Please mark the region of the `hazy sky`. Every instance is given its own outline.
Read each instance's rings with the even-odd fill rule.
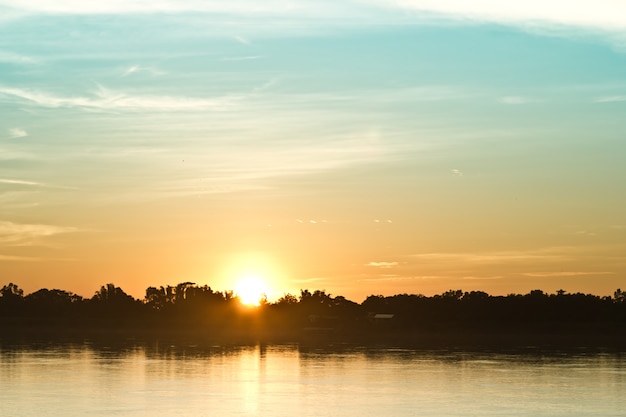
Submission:
[[[0,285],[14,281],[28,293],[43,287],[67,289],[88,297],[103,284],[112,282],[139,298],[147,287],[190,281],[228,291],[246,274],[266,278],[275,296],[305,288],[320,289],[358,301],[370,294],[440,293],[448,289],[483,290],[494,294],[561,289],[605,295],[626,284],[626,3],[620,0],[503,2],[499,0],[303,0],[299,1],[125,0],[0,0]]]

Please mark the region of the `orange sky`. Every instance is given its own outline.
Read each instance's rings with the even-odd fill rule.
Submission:
[[[141,299],[146,287],[191,282],[231,291],[243,277],[254,275],[268,281],[270,299],[305,288],[320,289],[361,302],[369,294],[421,293],[430,296],[450,289],[481,290],[494,294],[523,293],[536,289],[608,295],[626,286],[626,232],[624,178],[626,87],[623,47],[623,13],[592,13],[579,4],[564,15],[533,1],[516,12],[488,8],[484,2],[474,2],[470,11],[447,1],[431,10],[417,2],[325,2],[282,10],[265,5],[203,6],[186,1],[158,3],[170,13],[134,2],[107,2],[105,10],[65,0],[53,6],[13,1],[0,12],[0,244],[0,271],[5,283],[14,282],[28,293],[43,287],[65,289],[88,297],[109,281]]]

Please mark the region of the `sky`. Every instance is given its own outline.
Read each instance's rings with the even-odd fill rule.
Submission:
[[[370,294],[439,294],[449,289],[478,290],[496,294],[523,293],[536,289],[609,295],[626,285],[626,5],[618,0],[505,2],[494,0],[269,0],[265,1],[165,0],[54,0],[0,0],[0,284],[15,282],[27,293],[43,288],[60,288],[88,297],[109,281],[140,299],[148,286],[173,285],[187,281],[231,291],[241,279],[255,275],[266,282],[270,300],[303,289],[319,289],[360,302]]]

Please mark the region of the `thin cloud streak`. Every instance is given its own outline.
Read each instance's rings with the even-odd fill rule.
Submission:
[[[569,259],[573,256],[570,252],[574,251],[574,248],[548,248],[541,250],[517,251],[505,251],[478,253],[427,253],[410,255],[412,258],[425,261],[453,263],[486,264],[491,264],[534,261],[564,261]]]
[[[626,101],[626,95],[620,95],[616,96],[608,96],[596,98],[594,101],[596,103],[607,103],[618,102],[622,102]]]
[[[524,273],[521,275],[532,277],[547,277],[545,278],[554,277],[564,277],[577,276],[600,275],[615,275],[615,272],[605,272],[607,271],[598,272],[574,271],[568,272],[532,272]]]
[[[499,99],[499,102],[503,104],[512,105],[519,105],[531,103],[533,100],[529,98],[520,96],[504,96]]]
[[[31,246],[40,244],[43,239],[52,237],[56,235],[76,232],[80,229],[73,227],[38,224],[24,224],[7,221],[0,221],[0,244],[8,246]]]
[[[228,57],[220,58],[219,61],[226,62],[247,61],[262,59],[264,58],[263,56],[259,55],[254,56],[231,57]]]
[[[49,108],[78,108],[108,110],[132,110],[177,111],[226,110],[233,107],[240,97],[229,96],[212,99],[201,99],[186,97],[158,96],[134,96],[101,87],[94,93],[95,97],[67,97],[57,96],[40,91],[6,87],[0,86],[0,94],[18,101]]]
[[[247,45],[251,45],[251,42],[247,39],[241,36],[233,36],[233,39],[242,44]]]
[[[133,65],[124,71],[121,76],[123,77],[127,77],[134,74],[141,73],[147,73],[153,76],[165,75],[166,72],[150,67],[145,67],[138,65]]]
[[[20,180],[4,179],[0,179],[0,184],[22,185],[31,186],[44,186],[44,184],[36,182]]]
[[[351,148],[347,145],[344,149],[341,144],[337,144],[334,149],[295,148],[276,152],[273,158],[263,152],[252,152],[233,159],[229,166],[221,169],[212,169],[207,172],[207,176],[184,179],[176,179],[155,186],[154,191],[162,196],[177,196],[228,193],[246,191],[265,190],[273,188],[264,181],[287,176],[298,175],[332,170],[351,165],[378,159],[376,153],[365,149]]]
[[[461,278],[462,280],[475,281],[485,281],[500,280],[504,278],[504,276],[500,275],[496,275],[498,276],[465,276]]]
[[[36,59],[31,57],[22,55],[7,51],[0,51],[0,63],[5,63],[25,65],[33,65],[39,63]]]
[[[379,268],[392,268],[399,265],[399,263],[397,262],[370,262],[364,265],[367,266],[375,267]]]
[[[372,277],[364,278],[363,281],[397,281],[401,282],[410,281],[418,281],[437,280],[455,278],[451,276],[435,275],[427,275],[409,276],[405,276],[384,274],[377,277]]]
[[[39,182],[23,180],[19,180],[2,178],[0,180],[0,184],[14,185],[18,186],[37,187],[55,189],[72,190],[76,190],[78,188],[65,186],[48,184]]]
[[[24,256],[6,255],[0,255],[0,262],[6,261],[15,262],[37,262],[56,261],[60,261],[69,262],[76,261],[76,259],[70,258],[60,258],[38,257],[28,257]]]
[[[34,257],[32,257],[14,256],[10,255],[0,255],[0,261],[6,261],[27,262],[39,262],[45,259],[42,258]]]

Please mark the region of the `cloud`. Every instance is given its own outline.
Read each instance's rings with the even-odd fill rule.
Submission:
[[[0,261],[12,261],[31,262],[35,262],[43,260],[41,258],[31,257],[16,256],[10,255],[1,255],[0,253]]]
[[[461,278],[464,280],[468,280],[473,281],[473,280],[477,281],[488,280],[499,280],[504,278],[503,276],[499,275],[497,276],[465,276]]]
[[[389,274],[384,274],[376,277],[370,277],[362,279],[365,281],[416,281],[435,280],[448,279],[453,278],[449,276],[433,275],[408,276],[393,275]]]
[[[28,65],[37,64],[37,62],[34,58],[22,55],[7,51],[0,51],[0,62],[2,63],[19,64],[23,64]]]
[[[75,258],[66,258],[32,257],[21,256],[9,255],[4,255],[0,254],[0,262],[4,261],[25,262],[31,262],[54,261],[75,261]]]
[[[596,272],[576,271],[572,271],[568,272],[562,271],[564,272],[532,272],[524,273],[521,275],[532,277],[562,277],[577,276],[600,275],[615,275],[615,272]]]
[[[228,21],[228,25],[244,23],[245,30],[250,28],[250,22],[258,23],[260,18],[274,18],[275,25],[263,23],[254,27],[272,30],[276,27],[290,29],[315,26],[327,27],[331,24],[347,25],[415,23],[420,24],[455,24],[494,23],[514,26],[543,35],[580,36],[579,28],[587,29],[622,48],[626,47],[626,3],[620,0],[598,0],[593,2],[558,0],[545,1],[531,0],[514,3],[498,0],[285,0],[267,0],[263,1],[247,0],[109,0],[103,1],[65,0],[46,1],[36,0],[3,0],[4,9],[0,11],[0,20],[13,19],[32,14],[60,15],[135,14],[170,14],[179,13],[210,14],[221,17],[225,15],[237,16],[241,20],[234,22]],[[250,44],[248,39],[235,31],[234,40],[245,45]],[[299,25],[292,24],[299,19]]]
[[[6,221],[0,221],[0,244],[8,246],[27,246],[38,245],[44,238],[48,238],[56,235],[77,232],[78,228],[71,227],[37,224],[23,224]]]
[[[301,0],[294,1],[282,0],[266,0],[261,2],[252,0],[110,0],[97,2],[80,0],[58,0],[52,1],[30,0],[4,0],[3,5],[14,11],[18,10],[33,13],[83,14],[199,12],[249,15],[300,16],[325,16],[330,17],[361,16],[366,11],[375,12],[380,17],[383,11],[412,11],[449,16],[455,19],[517,24],[522,23],[547,23],[591,27],[606,30],[626,28],[626,3],[620,0],[573,1],[563,0],[527,0],[513,5],[509,2],[498,0],[474,0],[470,1],[450,0]]]
[[[607,103],[618,102],[622,102],[626,101],[626,95],[618,95],[614,96],[609,96],[599,97],[594,100],[595,103]]]
[[[574,232],[575,235],[582,236],[596,236],[597,234],[593,232],[586,230],[581,230]]]
[[[123,77],[127,77],[133,74],[144,72],[149,74],[153,76],[163,75],[167,73],[162,71],[155,68],[149,67],[145,67],[138,65],[133,65],[125,70],[122,74],[121,76]]]
[[[15,9],[31,13],[62,14],[85,14],[162,13],[193,12],[228,14],[290,16],[294,15],[331,16],[335,13],[344,10],[353,8],[350,2],[323,0],[300,0],[296,1],[280,0],[265,0],[261,2],[252,0],[234,0],[228,1],[214,0],[109,0],[96,2],[79,0],[59,0],[51,1],[29,0],[3,0],[4,4]]]
[[[532,100],[528,98],[520,96],[504,96],[499,99],[499,102],[504,104],[513,105],[517,105],[530,103]]]
[[[108,110],[147,110],[162,111],[225,110],[233,106],[239,97],[233,96],[227,96],[214,99],[193,98],[189,97],[155,96],[135,96],[112,90],[99,86],[92,97],[85,97],[75,96],[67,97],[57,96],[40,91],[6,87],[0,86],[0,99],[3,95],[15,100],[49,108],[78,108]]]
[[[453,175],[462,177],[463,176],[464,176],[463,172],[459,171],[461,170],[456,169],[452,169],[451,171]]]
[[[224,62],[237,61],[245,61],[256,60],[264,58],[265,57],[258,55],[254,55],[256,56],[252,56],[232,57],[227,57],[221,58],[218,60]]]
[[[36,182],[19,180],[5,179],[0,179],[0,184],[22,185],[31,186],[43,186],[43,184]]]
[[[470,1],[448,0],[396,0],[392,2],[388,0],[374,0],[377,4],[389,7],[400,7],[405,9],[446,15],[466,20],[512,24],[552,24],[572,26],[579,26],[603,30],[626,30],[626,2],[619,0],[598,0],[593,2],[560,0],[529,0],[522,2],[517,2],[513,5],[509,2],[498,0],[474,0]]]
[[[33,187],[40,187],[54,189],[76,190],[76,188],[72,187],[56,185],[52,185],[44,183],[32,181],[24,180],[18,180],[12,179],[0,178],[0,184]]]
[[[380,268],[391,268],[399,265],[398,262],[370,262],[364,265],[366,266],[370,266]]]
[[[505,251],[478,253],[428,253],[411,255],[411,257],[426,261],[453,263],[495,264],[502,263],[538,261],[548,261],[567,260],[569,257],[563,248],[550,248],[542,250],[518,251]]]
[[[28,134],[25,130],[15,127],[17,128],[11,128],[8,130],[10,138],[20,138],[28,136]]]
[[[233,36],[233,39],[242,44],[247,45],[251,45],[251,42],[247,39],[241,36]]]
[[[0,262],[10,261],[17,262],[39,262],[43,260],[42,258],[36,258],[28,256],[24,256],[4,255],[0,255]]]

